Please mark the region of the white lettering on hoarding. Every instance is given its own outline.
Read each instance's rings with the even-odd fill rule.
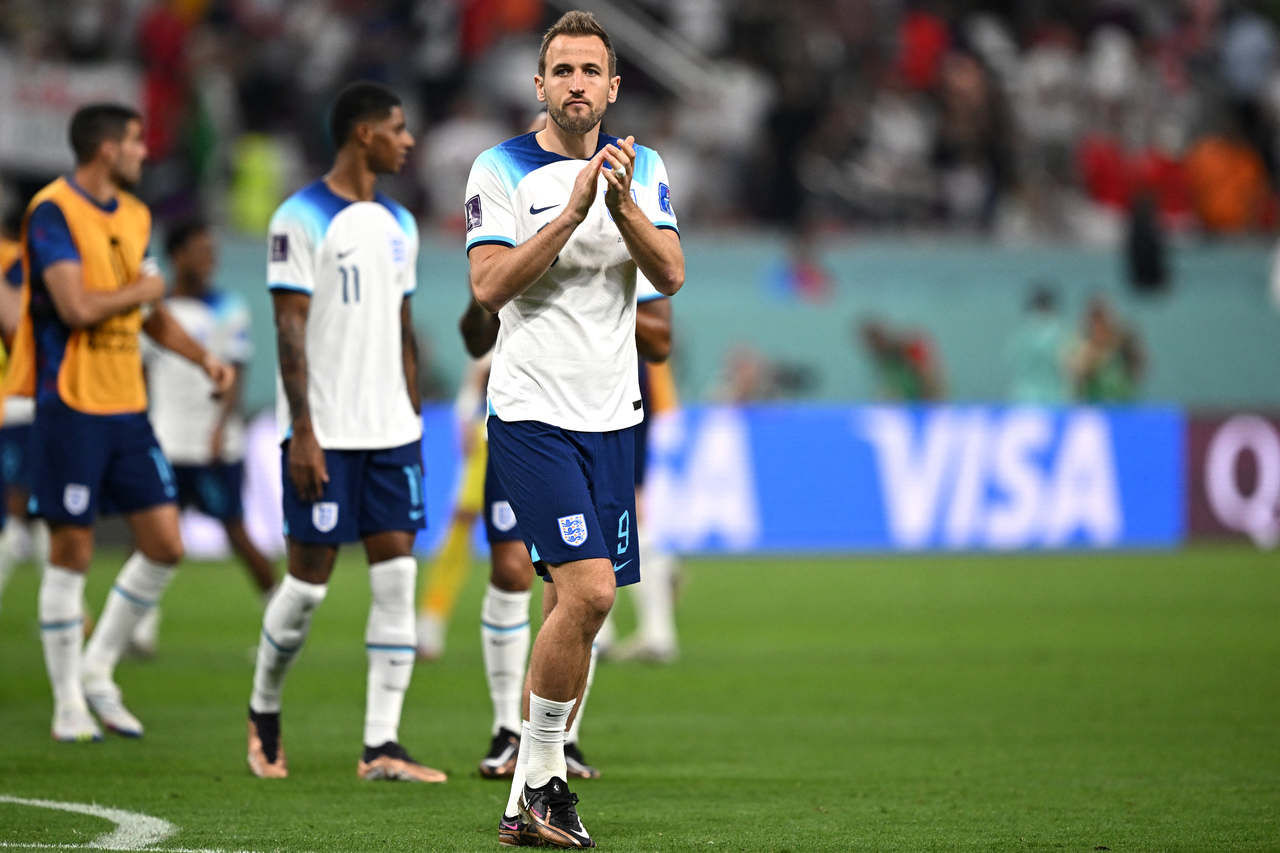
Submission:
[[[1268,420],[1252,415],[1239,415],[1228,420],[1213,434],[1206,456],[1205,467],[1205,484],[1210,507],[1220,522],[1227,528],[1244,532],[1260,547],[1271,548],[1280,543],[1280,519],[1276,516],[1280,505],[1280,438]],[[1236,470],[1238,458],[1246,452],[1254,456],[1257,472],[1256,483],[1251,494],[1244,494],[1238,481]]]
[[[896,546],[922,549],[937,540],[947,548],[1064,546],[1078,537],[1091,546],[1112,546],[1120,540],[1122,517],[1110,428],[1103,414],[1087,410],[1065,414],[1060,441],[1053,443],[1053,414],[1035,409],[994,410],[975,408],[942,408],[929,411],[917,431],[907,410],[882,407],[868,410],[861,419],[861,433],[871,445],[875,457],[889,534]]]
[[[741,411],[729,408],[708,409],[697,425],[684,465],[679,468],[665,464],[651,465],[645,491],[647,515],[657,537],[679,552],[703,549],[718,538],[729,551],[745,551],[757,546],[761,537],[761,525],[747,419]],[[685,436],[690,426],[682,412],[656,418],[651,427],[650,438],[653,454],[660,456],[673,452],[691,440]]]

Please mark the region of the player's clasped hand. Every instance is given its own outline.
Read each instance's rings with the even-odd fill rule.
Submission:
[[[323,494],[324,486],[329,480],[324,454],[315,437],[314,433],[309,430],[297,430],[290,440],[288,451],[288,466],[290,479],[300,499],[305,502],[313,502],[319,500]]]
[[[616,212],[630,197],[630,188],[635,162],[634,136],[627,136],[620,146],[608,145],[601,151],[607,156],[602,166],[607,186],[605,197],[605,203],[611,212]]]
[[[596,197],[597,193],[596,188],[599,175],[606,156],[606,148],[596,153],[581,171],[575,180],[566,209],[579,223],[584,220]]]

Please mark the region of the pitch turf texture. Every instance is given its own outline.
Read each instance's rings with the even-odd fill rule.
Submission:
[[[604,778],[578,785],[584,822],[607,850],[1280,850],[1280,559],[1241,547],[1177,553],[690,560],[680,609],[685,654],[676,666],[608,665],[599,670],[582,741]],[[159,657],[120,665],[119,680],[148,731],[144,740],[68,746],[49,741],[50,706],[34,614],[37,578],[20,568],[0,611],[0,731],[0,795],[97,804],[159,816],[181,828],[159,847],[262,851],[493,850],[507,787],[476,776],[490,721],[478,639],[479,566],[469,580],[443,662],[418,666],[407,702],[401,739],[420,760],[451,772],[447,786],[359,782],[354,773],[360,747],[365,671],[362,637],[369,595],[355,551],[345,555],[286,691],[284,725],[291,777],[282,783],[253,779],[245,766],[245,712],[260,611],[244,577],[232,564],[186,565],[167,596]],[[104,819],[0,803],[0,838],[7,845],[83,845],[112,828]],[[98,610],[122,555],[100,557],[89,583],[91,607]]]

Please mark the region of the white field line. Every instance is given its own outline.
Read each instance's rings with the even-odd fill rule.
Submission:
[[[77,850],[150,851],[157,853],[252,853],[252,851],[229,851],[212,848],[158,848],[153,846],[176,834],[178,826],[162,819],[143,814],[91,804],[24,798],[0,794],[0,803],[50,809],[88,815],[108,820],[115,824],[114,830],[82,844],[25,843],[0,841],[0,848]]]

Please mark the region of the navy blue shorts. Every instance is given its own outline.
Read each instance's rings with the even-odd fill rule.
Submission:
[[[57,399],[39,402],[30,439],[31,513],[56,524],[90,525],[99,514],[127,514],[174,501],[178,495],[173,471],[157,442],[146,414],[94,415],[76,411]]]
[[[550,579],[545,566],[599,557],[612,561],[618,586],[639,582],[639,552],[635,519],[634,460],[635,441],[633,428],[600,433],[566,430],[535,421],[504,422],[492,415],[488,420],[490,463],[506,492],[535,566],[543,579]]]
[[[0,428],[0,467],[5,487],[29,489],[31,481],[29,468],[31,424],[22,424]]]
[[[486,465],[483,500],[485,529],[487,542],[492,545],[496,543],[521,540],[522,536],[515,515],[503,486],[494,470],[494,466],[490,457]]]
[[[396,448],[361,450],[323,450],[329,479],[318,502],[304,502],[298,497],[288,473],[287,441],[282,447],[283,503],[284,533],[292,540],[309,544],[337,545],[356,541],[372,534],[390,531],[417,531],[426,528],[421,443],[416,441]]]
[[[173,465],[178,493],[178,503],[182,508],[193,507],[202,513],[224,522],[239,521],[243,516],[242,495],[244,472],[244,462],[231,463],[215,463],[207,465]]]

